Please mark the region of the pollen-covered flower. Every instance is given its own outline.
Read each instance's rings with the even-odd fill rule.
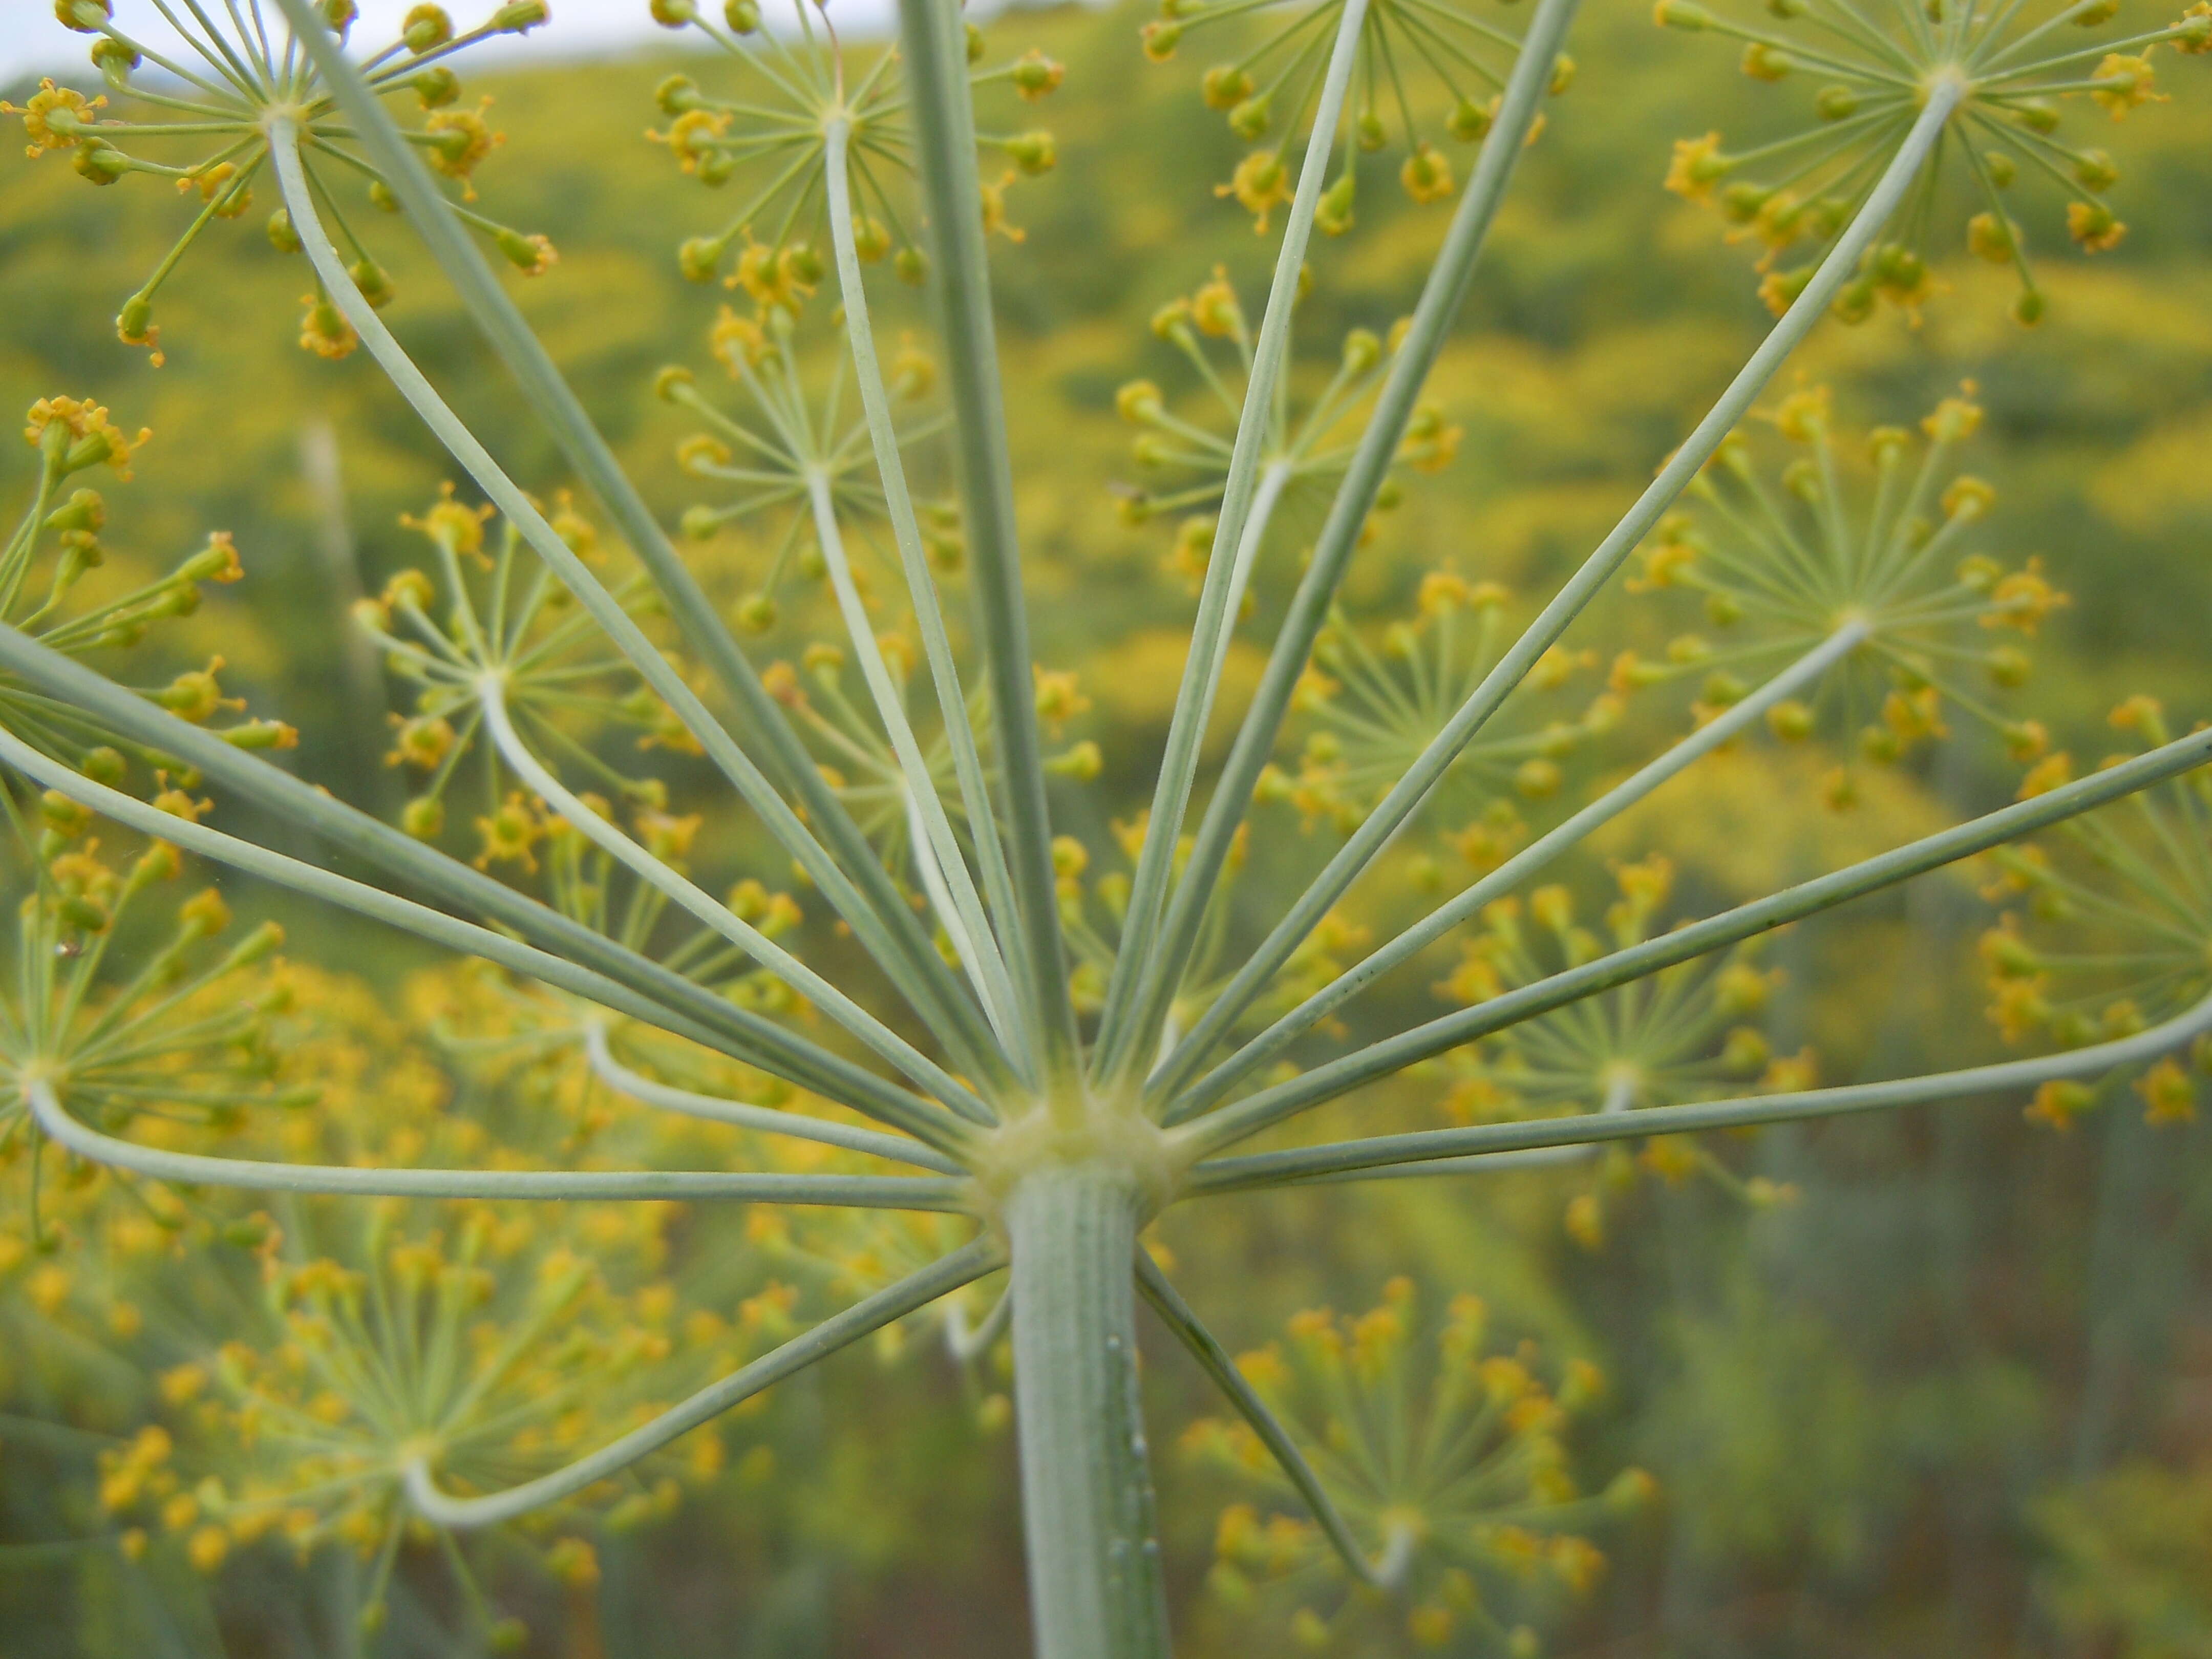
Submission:
[[[861,51],[845,46],[822,6],[793,0],[791,30],[765,27],[756,0],[727,0],[718,21],[704,0],[660,0],[653,14],[665,27],[697,28],[738,68],[737,82],[727,96],[711,95],[689,74],[672,75],[659,85],[655,100],[669,124],[646,135],[668,149],[683,172],[718,190],[738,179],[744,200],[716,234],[690,238],[678,251],[681,270],[693,282],[714,281],[736,249],[736,268],[722,279],[763,307],[795,310],[824,278],[831,259],[824,235],[830,124],[842,122],[847,131],[844,167],[854,251],[863,264],[890,258],[902,279],[919,283],[925,265],[912,228],[885,181],[911,170],[911,126],[897,52],[885,46]],[[978,152],[1003,158],[1010,171],[984,187],[986,226],[1022,240],[1004,221],[1004,188],[1012,179],[1050,173],[1057,163],[1057,144],[1048,130],[1011,127],[977,132]],[[970,86],[1009,88],[1023,107],[1045,99],[1062,83],[1065,68],[1037,50],[986,69],[984,37],[971,23],[967,32]]]
[[[1893,239],[1871,246],[1833,307],[1844,321],[1863,321],[1884,301],[1913,316],[1940,289],[1930,264],[1959,249],[2016,270],[2021,286],[2013,314],[2023,325],[2038,322],[2045,307],[2031,266],[2019,195],[2054,186],[2065,204],[2066,233],[2087,253],[2116,246],[2126,228],[2104,198],[2120,176],[2110,156],[2079,135],[2100,112],[2115,122],[2164,94],[2156,90],[2160,45],[2201,53],[2208,31],[2190,15],[2160,28],[2114,30],[2118,0],[2062,0],[2057,4],[1948,7],[1931,16],[1838,0],[1828,9],[1777,0],[1770,20],[1745,21],[1691,0],[1658,0],[1654,15],[1660,26],[1742,41],[1741,70],[1760,82],[1800,81],[1812,89],[1813,125],[1781,138],[1730,152],[1716,132],[1676,142],[1666,187],[1720,212],[1735,240],[1759,246],[1760,295],[1778,314],[1804,289],[1827,242],[1851,219],[1919,114],[1932,84],[1953,80],[1963,93]]]
[[[1634,1110],[1731,1095],[1809,1087],[1814,1080],[1811,1054],[1777,1055],[1760,1021],[1780,975],[1759,966],[1755,940],[1714,959],[1696,959],[1527,1020],[1454,1053],[1446,1061],[1444,1111],[1459,1122]],[[1482,931],[1462,944],[1460,960],[1436,991],[1450,1002],[1472,1006],[1662,933],[1674,872],[1666,858],[1655,856],[1613,866],[1618,896],[1595,927],[1580,921],[1572,890],[1550,884],[1484,908]],[[1646,1168],[1671,1182],[1702,1172],[1747,1201],[1765,1206],[1788,1195],[1768,1182],[1741,1180],[1704,1144],[1686,1137],[1650,1140],[1642,1157]],[[1589,1248],[1602,1241],[1603,1178],[1570,1201],[1568,1230]]]
[[[492,508],[465,506],[448,487],[424,514],[402,520],[431,544],[434,574],[411,567],[394,574],[377,598],[360,602],[354,618],[382,653],[388,673],[416,689],[409,713],[391,716],[394,743],[385,762],[405,775],[411,793],[403,820],[410,834],[434,840],[448,828],[476,830],[481,862],[536,872],[538,845],[550,832],[496,744],[484,734],[486,688],[493,685],[516,731],[534,752],[558,752],[588,771],[605,796],[641,816],[665,811],[667,787],[656,778],[626,769],[592,743],[608,732],[629,732],[632,752],[662,748],[692,752],[696,745],[661,700],[636,682],[638,678],[527,546],[512,522],[494,523]],[[562,495],[551,520],[555,532],[582,558],[602,561],[597,532]],[[566,857],[591,863],[589,851],[559,841],[556,890],[591,909],[605,898],[569,890],[559,876],[591,883]],[[479,807],[463,822],[446,806],[457,783],[480,787]],[[641,576],[617,586],[617,596],[634,602],[643,591]]]
[[[1848,628],[1863,637],[1810,690],[1769,709],[1766,725],[1784,742],[1822,738],[1844,751],[1823,785],[1828,805],[1842,810],[1857,799],[1856,763],[1890,764],[1948,733],[1960,715],[1985,728],[2019,761],[2038,759],[2047,743],[2041,724],[2006,713],[2001,698],[2028,676],[2027,645],[2051,614],[2069,603],[2033,558],[2013,568],[1972,548],[1996,493],[1982,478],[1951,471],[1957,447],[1973,435],[1983,418],[1970,382],[1959,397],[1944,399],[1914,430],[1887,425],[1848,438],[1837,428],[1826,386],[1802,387],[1783,399],[1769,416],[1775,430],[1796,453],[1774,478],[1759,465],[1748,439],[1734,436],[1686,491],[1689,506],[1660,522],[1632,586],[1700,595],[1711,636],[1688,633],[1670,642],[1662,661],[1624,655],[1612,671],[1618,687],[1686,681],[1698,685],[1698,717],[1707,720],[1746,696],[1760,679]]]
[[[1989,854],[1994,875],[1984,895],[2005,907],[1998,925],[1984,933],[1978,951],[1990,991],[1989,1016],[2007,1041],[2073,1048],[2126,1036],[2180,1015],[2212,994],[2212,781],[2192,772],[2160,783],[2121,803],[2071,818],[2030,843]],[[2134,1078],[2133,1086],[2148,1121],[2168,1124],[2194,1118],[2203,1077],[2212,1064],[2212,1045],[2201,1037],[2189,1054],[2161,1060]],[[2120,1095],[2119,1077],[2045,1084],[2027,1114],[2059,1128]],[[2139,694],[2120,702],[2109,719],[2132,749],[2157,746],[2175,735],[2158,700]]]
[[[1520,46],[1519,38],[1499,22],[1506,0],[1372,0],[1363,20],[1340,127],[1342,159],[1323,196],[1316,221],[1328,234],[1343,234],[1354,222],[1360,156],[1395,153],[1402,158],[1394,170],[1407,196],[1423,204],[1449,197],[1455,185],[1452,162],[1435,137],[1472,145],[1488,134]],[[1218,195],[1235,197],[1263,231],[1273,204],[1289,200],[1282,151],[1305,134],[1314,114],[1344,4],[1339,0],[1162,0],[1161,17],[1143,27],[1146,55],[1158,62],[1173,56],[1185,38],[1202,32],[1226,54],[1200,77],[1206,106],[1223,112],[1233,134],[1255,146]],[[1563,93],[1574,78],[1575,64],[1563,54],[1554,63],[1548,89]]]
[[[1350,833],[1443,731],[1519,633],[1506,589],[1494,582],[1470,582],[1449,569],[1424,576],[1412,614],[1387,623],[1376,638],[1339,610],[1317,641],[1296,702],[1306,731],[1294,765],[1273,774],[1266,787],[1295,805],[1304,817]],[[1522,809],[1559,795],[1567,781],[1567,763],[1617,724],[1624,699],[1610,690],[1582,690],[1595,678],[1596,653],[1554,647],[1540,659],[1503,712],[1460,751],[1426,808],[1434,822],[1452,828],[1481,821],[1502,830]]]
[[[156,2],[162,20],[185,48],[174,58],[128,33],[110,0],[57,0],[55,16],[69,29],[94,37],[91,57],[114,99],[134,107],[131,119],[107,113],[109,95],[90,98],[47,80],[25,106],[0,106],[23,120],[32,155],[68,153],[82,177],[104,186],[133,173],[168,181],[194,208],[185,228],[142,287],[125,301],[115,322],[120,339],[163,358],[153,310],[157,292],[213,221],[240,219],[253,210],[257,185],[273,189],[272,125],[281,116],[296,123],[301,162],[356,285],[374,306],[392,297],[391,283],[338,204],[389,211],[397,202],[307,54],[266,0],[239,0],[226,9],[191,5],[187,16]],[[483,106],[465,109],[449,58],[486,40],[524,33],[547,19],[545,0],[506,0],[479,27],[459,32],[441,5],[419,4],[408,13],[397,38],[360,61],[362,76],[380,96],[410,98],[423,125],[405,133],[429,167],[459,187],[453,210],[527,275],[551,263],[550,244],[486,217],[474,209],[473,172],[502,140],[486,121]],[[318,283],[301,334],[302,346],[328,358],[347,356],[357,342]],[[282,205],[267,220],[268,236],[281,252],[299,251],[299,231]],[[335,2],[322,8],[342,39],[350,28],[356,8]]]
[[[1308,1457],[1365,1558],[1367,1583],[1355,1580],[1255,1432],[1242,1421],[1201,1420],[1185,1434],[1185,1449],[1264,1491],[1264,1505],[1241,1502],[1221,1514],[1210,1584],[1230,1607],[1285,1619],[1297,1644],[1314,1650],[1397,1652],[1411,1647],[1517,1656],[1538,1651],[1537,1628],[1597,1583],[1606,1559],[1583,1529],[1632,1514],[1649,1498],[1652,1482],[1640,1470],[1626,1470],[1597,1494],[1585,1494],[1573,1475],[1566,1442],[1572,1423],[1603,1397],[1602,1377],[1583,1360],[1553,1370],[1529,1341],[1505,1352],[1490,1350],[1486,1307],[1474,1295],[1455,1296],[1439,1314],[1424,1312],[1410,1279],[1395,1279],[1375,1309],[1346,1316],[1322,1308],[1294,1315],[1284,1338],[1238,1358],[1238,1369]]]

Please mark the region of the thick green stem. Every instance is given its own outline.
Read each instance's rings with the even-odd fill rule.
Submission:
[[[1042,1029],[1048,1073],[1060,1080],[1074,1077],[1078,1044],[1067,987],[1036,714],[1002,392],[998,365],[961,10],[951,0],[900,0],[901,38],[911,102],[915,158],[934,234],[936,292],[947,353],[947,377],[969,535],[975,558],[974,586],[1000,760],[1008,854],[1029,955],[1030,992]]]
[[[1127,1173],[1097,1165],[1061,1164],[1025,1176],[1007,1199],[1004,1215],[1012,1250],[1016,1382],[1029,1583],[1037,1659],[1167,1659],[1170,1644],[1135,1361],[1133,1273],[1138,1190]]]

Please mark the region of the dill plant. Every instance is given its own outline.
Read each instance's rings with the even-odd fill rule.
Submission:
[[[902,0],[896,46],[842,37],[827,8],[650,0],[716,53],[660,87],[655,139],[678,167],[742,204],[670,240],[683,272],[750,307],[723,307],[708,343],[732,390],[675,366],[654,383],[700,431],[680,452],[706,501],[650,503],[626,477],[482,252],[530,276],[551,246],[472,206],[474,174],[498,146],[447,61],[481,40],[536,29],[543,0],[512,0],[466,31],[417,5],[394,40],[356,51],[350,0],[150,0],[191,45],[173,62],[131,35],[113,0],[58,0],[107,89],[46,85],[14,113],[95,185],[154,177],[201,204],[117,331],[155,348],[152,300],[214,220],[273,192],[269,235],[307,263],[306,349],[364,351],[484,498],[448,493],[416,520],[431,563],[359,609],[408,702],[391,762],[413,793],[397,826],[305,786],[264,752],[293,739],[268,720],[212,726],[218,665],[145,689],[78,659],[127,650],[237,563],[219,539],[106,609],[64,621],[105,505],[64,481],[137,442],[88,398],[36,405],[41,472],[7,544],[0,755],[31,890],[4,1027],[8,1144],[106,1169],[179,1240],[221,1235],[263,1253],[267,1347],[161,1370],[173,1429],[152,1427],[100,1458],[104,1509],[214,1572],[237,1547],[338,1539],[369,1563],[366,1609],[418,1533],[446,1552],[484,1642],[524,1638],[476,1589],[460,1540],[489,1528],[532,1537],[573,1587],[592,1575],[588,1545],[551,1534],[680,1502],[676,1468],[711,1476],[712,1440],[684,1440],[828,1355],[935,1309],[944,1338],[974,1364],[1008,1344],[1036,1649],[1051,1659],[1164,1654],[1170,1641],[1137,1383],[1140,1297],[1218,1386],[1231,1415],[1193,1434],[1276,1505],[1224,1516],[1216,1584],[1307,1639],[1534,1653],[1552,1607],[1588,1586],[1603,1558],[1588,1535],[1644,1498],[1634,1470],[1586,1492],[1567,1432],[1602,1382],[1488,1346],[1480,1302],[1301,1314],[1283,1346],[1231,1356],[1139,1234],[1164,1210],[1224,1194],[1567,1163],[1643,1142],[1645,1163],[1784,1198],[1681,1136],[2017,1091],[2061,1125],[2140,1070],[2155,1119],[2193,1110],[2181,1054],[2203,1053],[2206,732],[2174,736],[2148,699],[2124,707],[2141,750],[2075,778],[2039,726],[1996,702],[2021,679],[2023,635],[2063,599],[2039,568],[2006,569],[1972,545],[1989,490],[1945,469],[1978,417],[1969,398],[1848,445],[1824,393],[1761,400],[1793,350],[1831,315],[1933,302],[1938,206],[1963,187],[1966,251],[2014,264],[2034,323],[2014,182],[2057,184],[2086,251],[2119,240],[2109,161],[2052,135],[2081,105],[2118,119],[2160,96],[2163,56],[2212,49],[2208,7],[2148,29],[2115,24],[2115,0],[1862,9],[1846,0],[1776,0],[1802,39],[1662,0],[1659,24],[1744,41],[1759,81],[1833,76],[1804,135],[1736,154],[1713,136],[1678,143],[1668,185],[1765,245],[1771,331],[1587,560],[1528,615],[1472,556],[1437,558],[1412,612],[1379,628],[1351,613],[1346,573],[1417,475],[1450,465],[1463,435],[1425,391],[1523,150],[1570,118],[1573,0],[1166,4],[1147,57],[1225,40],[1198,92],[1251,149],[1218,189],[1275,240],[1255,324],[1225,278],[1169,301],[1152,325],[1185,372],[1117,398],[1152,482],[1115,491],[1126,519],[1175,516],[1167,565],[1194,590],[1187,655],[1147,801],[1101,845],[1057,832],[1049,788],[1095,784],[1094,740],[1054,750],[1085,698],[1030,641],[986,239],[1059,157],[1050,133],[1024,124],[1071,71],[1036,52],[994,64],[945,0]],[[1834,752],[1832,805],[1850,804],[1854,766],[1894,763],[1956,715],[2031,768],[2002,809],[1730,909],[1668,925],[1671,870],[1632,861],[1592,927],[1568,880],[1529,885],[1595,832],[1724,745],[1779,739]],[[225,866],[473,958],[427,1011],[430,1038],[517,1115],[510,1140],[327,1079],[272,1081],[282,997],[199,1017],[194,1000],[261,969],[268,929],[182,979],[220,907],[197,899],[137,979],[115,895],[132,897],[185,857]],[[1816,1088],[1756,1019],[1773,977],[1754,957],[1763,935],[1956,860],[1987,854],[2019,908],[1984,945],[2006,1031],[2056,1051],[1956,1073]],[[550,512],[457,416],[379,315],[390,281],[349,223],[362,203],[405,215],[556,445],[574,477]],[[1317,392],[1292,372],[1315,233],[1354,233],[1364,157],[1435,218],[1436,253],[1412,313],[1343,341]],[[667,1205],[776,1206],[744,1243],[781,1265],[733,1325],[678,1291],[655,1260]],[[1614,579],[1695,598],[1703,632],[1647,660],[1565,637]],[[1402,1077],[1443,1080],[1455,1122],[1393,1133],[1247,1145],[1334,1102]],[[1238,889],[1255,840],[1294,808],[1326,849],[1294,893]],[[1452,1006],[1381,1036],[1343,1012],[1374,988],[1437,974]],[[375,872],[373,881],[199,820],[252,803]],[[871,270],[927,286],[937,329],[885,351]],[[1686,735],[1639,756],[1624,716],[1695,679]],[[1241,708],[1224,704],[1240,629],[1267,615],[1265,665]],[[1737,428],[1762,416],[1796,450],[1777,493]],[[733,526],[769,550],[718,594],[708,546]],[[1422,911],[1376,942],[1377,880],[1408,873]],[[94,857],[95,822],[145,841],[131,875]],[[256,1466],[185,1482],[228,1435]],[[74,1293],[43,1268],[32,1305],[59,1317]],[[1235,735],[1217,765],[1204,735],[1218,717]]]

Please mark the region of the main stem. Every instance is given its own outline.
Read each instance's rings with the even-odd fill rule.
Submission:
[[[1089,1164],[1049,1165],[1024,1176],[1007,1198],[1004,1213],[1012,1252],[1016,1393],[1029,1581],[1037,1659],[1168,1659],[1170,1639],[1136,1370],[1133,1274],[1138,1199],[1127,1174]]]

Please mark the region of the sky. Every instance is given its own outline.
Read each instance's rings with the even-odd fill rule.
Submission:
[[[526,44],[504,40],[489,44],[471,55],[475,60],[517,49],[545,55],[574,55],[667,38],[648,18],[646,0],[551,0],[553,21],[527,36]],[[0,84],[32,72],[70,72],[88,80],[88,38],[70,33],[55,22],[48,0],[0,0]],[[114,0],[112,15],[125,32],[160,51],[168,52],[176,43],[152,0]],[[381,45],[395,35],[398,21],[415,0],[357,0],[362,17],[352,33],[354,40]],[[888,22],[891,0],[833,0],[833,16],[842,22]],[[495,9],[498,0],[444,0],[458,25],[470,27]],[[200,0],[203,6],[220,17],[222,0]],[[274,0],[262,0],[265,14],[275,14]],[[181,0],[168,0],[172,7],[182,12]]]

